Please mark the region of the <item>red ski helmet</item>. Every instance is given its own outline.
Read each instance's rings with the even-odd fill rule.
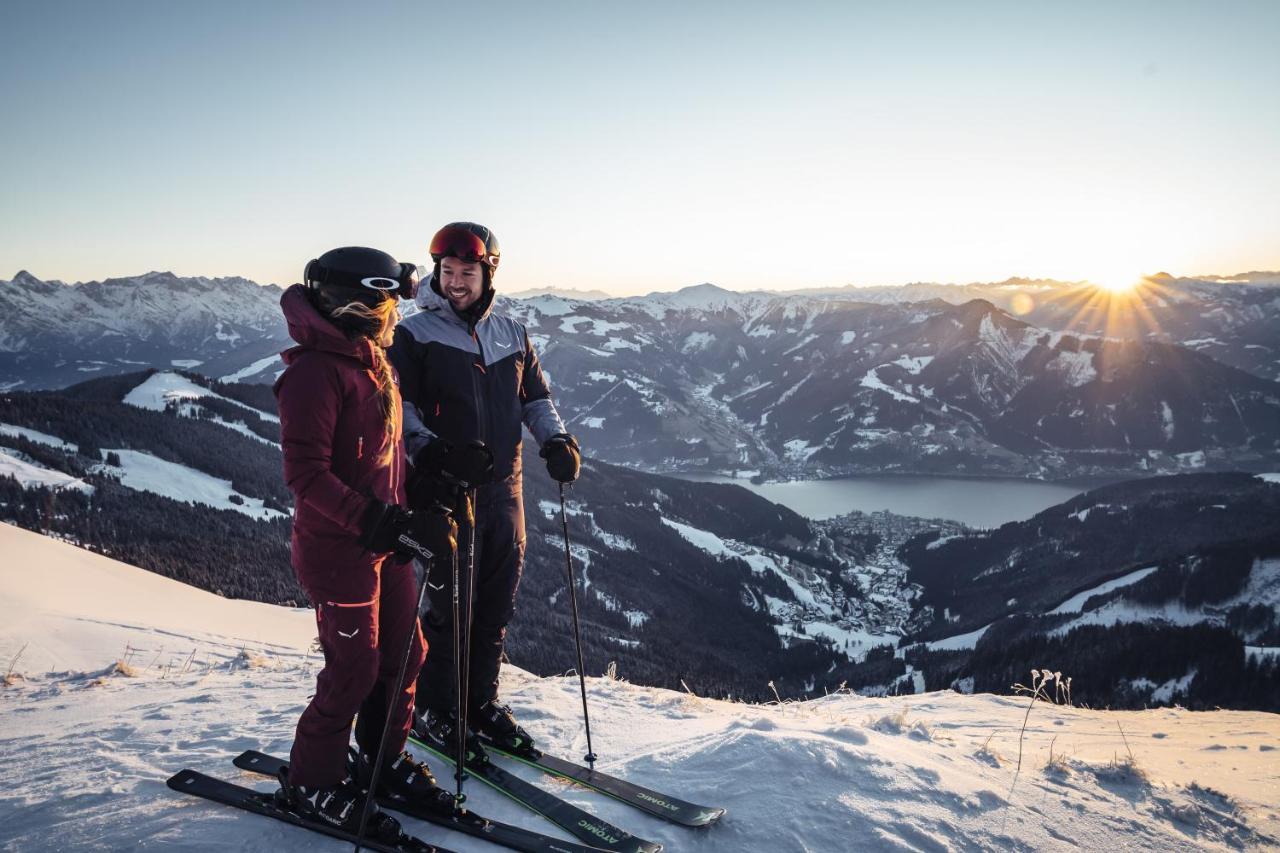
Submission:
[[[446,257],[453,257],[466,262],[480,262],[485,275],[486,284],[490,281],[499,264],[500,258],[500,248],[496,236],[488,227],[470,222],[455,222],[447,225],[436,232],[431,241],[429,251],[436,266],[437,277],[441,260]]]

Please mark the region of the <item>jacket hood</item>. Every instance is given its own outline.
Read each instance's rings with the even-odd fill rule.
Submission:
[[[421,310],[439,312],[462,325],[467,326],[469,330],[486,318],[492,313],[496,293],[491,283],[487,285],[479,300],[464,316],[455,311],[451,303],[441,293],[434,271],[430,278],[419,285],[415,298],[415,302]],[[480,305],[480,311],[473,310]]]
[[[352,358],[369,367],[373,367],[375,363],[373,342],[367,339],[352,340],[319,312],[307,296],[305,287],[301,284],[294,284],[285,291],[281,298],[281,306],[287,323],[289,334],[299,345],[281,354],[287,365],[303,350],[327,351]]]

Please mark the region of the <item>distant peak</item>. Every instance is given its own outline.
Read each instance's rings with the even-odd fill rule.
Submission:
[[[41,283],[41,280],[28,271],[24,269],[17,272],[14,276],[12,280],[15,283],[29,284],[32,283]]]
[[[966,314],[976,314],[1001,313],[997,307],[987,299],[981,298],[975,298],[961,304],[957,307]]]

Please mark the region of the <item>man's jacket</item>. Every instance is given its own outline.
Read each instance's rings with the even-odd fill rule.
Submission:
[[[492,300],[473,321],[459,317],[431,280],[420,286],[416,301],[421,310],[398,325],[389,355],[399,375],[404,409],[405,440],[410,459],[437,435],[458,446],[479,438],[493,451],[495,463],[495,483],[484,496],[493,499],[520,491],[522,424],[527,426],[539,444],[565,430],[524,325],[492,310]]]

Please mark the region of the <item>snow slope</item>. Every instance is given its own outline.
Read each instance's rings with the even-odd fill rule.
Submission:
[[[78,453],[79,449],[77,445],[64,441],[64,440],[36,430],[4,423],[0,423],[0,435],[25,438],[31,441],[74,453]]]
[[[83,481],[65,473],[48,468],[22,457],[25,455],[12,450],[0,450],[0,477],[12,477],[25,488],[48,488],[54,490],[68,489],[84,491],[92,491],[92,487]]]
[[[164,411],[169,402],[194,402],[206,397],[222,400],[272,422],[278,422],[278,416],[252,407],[227,397],[218,394],[176,373],[164,371],[154,374],[134,388],[124,397],[123,403],[156,411]]]
[[[526,767],[514,771],[670,850],[722,851],[971,850],[999,848],[1175,850],[1265,848],[1278,844],[1280,717],[1259,713],[1194,713],[1177,709],[1115,713],[1040,704],[1029,717],[1021,773],[1014,770],[1025,703],[1017,698],[947,693],[872,699],[842,693],[809,702],[759,706],[709,700],[606,678],[590,678],[593,731],[602,769],[730,811],[720,824],[697,832],[661,823],[602,797],[537,777]],[[0,626],[0,661],[6,663],[24,646],[13,671],[24,674],[0,692],[0,850],[344,850],[346,845],[170,792],[163,783],[184,765],[266,789],[271,783],[235,772],[229,758],[246,747],[285,752],[320,661],[309,649],[314,627],[308,612],[223,599],[16,528],[0,525],[0,598],[10,605]],[[503,673],[504,693],[531,731],[551,749],[570,756],[583,753],[576,678],[537,678],[510,666]],[[556,835],[559,830],[487,790],[472,786],[473,808]],[[460,852],[497,849],[411,820],[408,829]],[[1126,754],[1126,739],[1140,772],[1109,764]],[[131,647],[132,677],[111,669]]]
[[[106,451],[115,454],[122,460],[119,468],[104,466],[104,470],[117,475],[124,486],[140,491],[146,491],[176,500],[236,511],[259,520],[285,517],[285,513],[264,506],[263,500],[242,494],[234,490],[230,481],[217,478],[193,468],[165,460],[144,452],[119,448]]]

